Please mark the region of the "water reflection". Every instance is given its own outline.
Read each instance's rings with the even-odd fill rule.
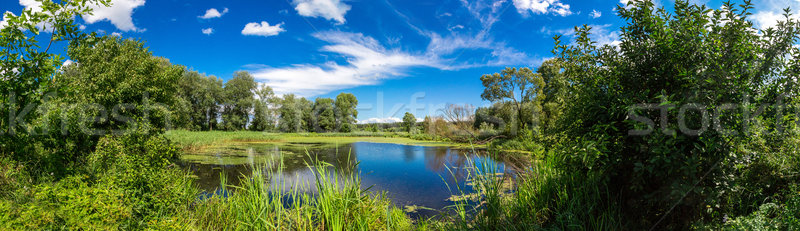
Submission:
[[[445,200],[455,193],[446,187],[450,185],[455,191],[456,181],[460,188],[470,190],[465,183],[466,169],[471,162],[496,164],[506,173],[513,173],[515,161],[501,160],[488,157],[483,151],[456,149],[444,147],[430,147],[361,142],[341,145],[307,143],[284,145],[244,143],[238,143],[210,149],[200,153],[185,153],[185,167],[193,170],[198,179],[197,181],[201,188],[209,192],[214,192],[219,188],[221,173],[228,184],[238,185],[241,176],[251,176],[253,166],[268,166],[262,169],[275,171],[279,163],[283,162],[281,179],[270,179],[275,185],[281,180],[285,181],[287,191],[291,185],[302,184],[307,191],[316,192],[313,186],[314,171],[307,166],[317,160],[329,163],[338,171],[346,173],[358,171],[362,180],[362,189],[372,186],[371,191],[386,191],[390,199],[399,206],[416,205],[436,209],[441,209],[453,203]],[[423,215],[434,215],[423,210]],[[346,166],[357,166],[350,169]]]

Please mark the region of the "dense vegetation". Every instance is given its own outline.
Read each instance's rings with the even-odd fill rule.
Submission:
[[[758,31],[748,19],[751,4],[736,5],[729,3],[717,11],[678,0],[672,12],[655,8],[650,1],[635,1],[616,10],[627,23],[621,30],[621,44],[598,46],[590,39],[591,27],[576,27],[575,40],[565,43],[556,36],[554,57],[535,68],[510,68],[480,77],[485,89],[481,97],[494,103],[490,108],[475,108],[469,105],[449,105],[439,117],[427,117],[419,124],[410,112],[396,125],[355,125],[357,98],[344,92],[334,99],[318,98],[313,101],[290,94],[277,97],[268,86],[260,86],[248,72],[237,72],[228,82],[201,74],[152,55],[143,42],[80,32],[75,25],[75,16],[90,13],[85,3],[109,4],[107,0],[76,0],[58,3],[42,0],[44,13],[23,12],[20,16],[5,15],[9,25],[1,29],[0,112],[12,119],[0,121],[0,230],[100,229],[265,230],[284,229],[323,230],[443,229],[523,230],[538,229],[728,229],[791,230],[800,228],[800,135],[798,131],[800,51],[794,46],[800,37],[800,25],[790,14],[774,28]],[[300,190],[311,185],[289,185],[288,192],[271,185],[272,177],[257,169],[251,179],[223,194],[202,199],[190,173],[176,167],[183,147],[176,144],[197,141],[171,140],[162,134],[171,127],[195,130],[310,132],[401,131],[413,138],[489,143],[494,148],[525,150],[537,161],[513,180],[496,176],[496,165],[472,166],[469,180],[479,195],[457,203],[441,216],[413,222],[382,195],[366,194],[355,171],[319,171],[312,183],[318,192],[317,196]],[[67,54],[76,63],[60,67],[63,59],[38,46],[44,41],[68,42]],[[240,133],[241,139],[274,139],[267,134]],[[52,29],[52,37],[43,41],[39,32]]]
[[[230,80],[225,82],[213,76],[206,76],[194,71],[184,71],[178,87],[180,93],[177,97],[177,102],[171,107],[175,125],[171,128],[201,131],[221,130],[230,131],[246,130],[276,132],[351,132],[355,125],[357,113],[356,108],[358,101],[355,96],[349,93],[340,93],[335,99],[325,98],[318,98],[313,102],[289,93],[278,98],[269,86],[260,86],[250,74],[244,71],[236,72]]]

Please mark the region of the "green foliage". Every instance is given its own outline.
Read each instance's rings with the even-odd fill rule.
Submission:
[[[68,52],[71,58],[77,63],[69,66],[68,70],[56,76],[55,83],[64,95],[59,99],[64,103],[85,105],[74,109],[107,116],[92,126],[107,133],[119,129],[135,129],[138,125],[134,122],[147,123],[161,130],[172,127],[169,112],[176,103],[179,84],[184,72],[183,67],[170,64],[168,60],[154,56],[144,47],[144,43],[137,41],[108,36],[98,38],[91,36],[90,37],[71,43]]]
[[[308,130],[310,131],[325,132],[329,132],[334,131],[336,124],[335,108],[334,104],[334,100],[327,98],[317,98],[314,103],[313,108],[313,114],[315,123],[313,124],[314,130]]]
[[[356,108],[358,104],[358,101],[354,95],[350,93],[340,93],[335,100],[335,108],[338,127],[340,132],[349,132],[353,131],[355,122],[358,115]]]
[[[569,137],[561,152],[568,164],[570,170],[603,177],[609,188],[620,189],[612,195],[626,202],[622,209],[634,228],[684,229],[694,220],[718,216],[707,211],[706,206],[719,207],[724,211],[746,204],[735,203],[726,199],[732,193],[728,189],[746,168],[760,168],[758,162],[747,161],[748,158],[773,158],[784,153],[780,146],[797,135],[792,132],[770,137],[775,124],[785,124],[788,132],[794,121],[785,117],[774,119],[778,109],[770,105],[763,114],[753,114],[760,103],[774,103],[780,94],[796,95],[799,89],[794,82],[798,50],[792,47],[798,35],[797,22],[789,17],[775,28],[759,32],[747,19],[751,6],[747,3],[739,7],[727,3],[719,10],[712,10],[682,1],[676,1],[673,13],[655,9],[650,1],[631,1],[631,7],[617,9],[621,17],[628,22],[621,30],[621,42],[618,47],[610,46],[597,47],[589,37],[591,27],[576,28],[576,38],[573,44],[563,46],[558,39],[556,53],[569,87],[568,102],[559,120],[559,130]],[[706,125],[701,115],[707,113],[717,116],[714,123],[737,132],[731,133],[711,128],[698,133],[692,133],[674,122],[680,113],[677,107],[702,104],[701,114],[694,110],[683,117],[688,128],[696,129]],[[645,136],[630,135],[629,131],[649,127],[631,119],[631,114],[657,119],[662,111],[670,120],[655,120],[660,128]],[[739,103],[739,107],[721,113],[713,113],[727,103]],[[649,103],[660,105],[652,110],[635,110],[634,106]],[[795,99],[785,99],[788,109],[795,106]],[[766,199],[749,198],[752,203]],[[774,190],[764,184],[762,190]]]
[[[120,137],[105,137],[100,140],[96,151],[89,156],[87,164],[90,172],[99,177],[101,184],[112,185],[126,194],[126,203],[132,206],[132,215],[137,219],[148,220],[158,215],[174,213],[187,206],[194,200],[197,192],[190,178],[173,164],[180,157],[180,147],[172,143],[162,136],[128,135]],[[131,225],[144,225],[136,223]]]
[[[537,160],[537,164],[514,177],[506,176],[507,170],[494,163],[485,162],[479,163],[471,162],[465,170],[468,177],[467,186],[475,193],[467,194],[463,188],[451,188],[457,194],[452,199],[455,203],[450,209],[451,215],[447,223],[441,224],[445,230],[608,230],[619,230],[625,227],[626,222],[621,215],[617,203],[603,188],[604,183],[601,177],[592,176],[588,177],[580,173],[566,171],[559,166],[562,162],[554,153],[538,153],[546,158]]]
[[[303,113],[298,106],[298,103],[296,99],[294,94],[284,94],[279,111],[279,127],[281,131],[286,132],[299,132],[302,127],[302,117]]]
[[[217,129],[217,119],[221,113],[218,108],[218,103],[223,101],[223,83],[221,79],[213,76],[206,76],[194,71],[185,71],[180,83],[180,92],[179,92],[181,104],[175,111],[176,117],[176,127],[180,127],[192,130],[212,130]],[[180,126],[179,122],[184,122],[183,126]]]
[[[541,111],[541,99],[544,98],[543,89],[545,85],[541,75],[535,73],[528,68],[506,68],[500,73],[496,73],[489,75],[484,75],[480,78],[485,89],[481,96],[482,99],[494,102],[503,102],[508,101],[515,108],[514,113],[515,117],[512,117],[511,124],[518,127],[513,127],[513,129],[528,127],[536,123],[536,119],[535,115]]]
[[[257,88],[257,84],[252,76],[248,72],[240,71],[235,73],[232,79],[225,83],[224,90],[224,99],[223,103],[224,109],[222,116],[225,130],[240,130],[245,129],[249,121],[249,112],[253,107],[255,99],[254,98],[254,92]]]
[[[265,86],[256,91],[258,98],[255,102],[254,106],[253,119],[252,124],[251,122],[250,130],[257,131],[270,131],[274,130],[275,126],[276,120],[273,110],[269,107],[278,101],[271,87]]]
[[[404,128],[406,132],[411,132],[414,127],[415,129],[417,123],[416,119],[414,115],[408,112],[407,111],[404,115],[403,119],[402,117],[403,128]]]
[[[391,205],[383,194],[371,195],[362,188],[358,173],[337,170],[329,171],[329,164],[318,162],[313,165],[315,178],[312,182],[296,182],[290,185],[282,176],[282,165],[278,167],[277,172],[255,168],[251,177],[244,180],[241,186],[233,187],[233,191],[227,197],[217,196],[207,199],[198,204],[192,217],[196,220],[197,227],[204,230],[212,229],[219,230],[407,230],[411,228],[411,220],[400,210]],[[319,193],[315,196],[306,192],[312,183]]]
[[[30,159],[27,155],[34,150],[33,145],[34,141],[28,132],[30,123],[38,117],[38,112],[27,107],[39,105],[50,90],[50,85],[54,75],[62,64],[64,58],[49,51],[50,46],[57,42],[70,40],[83,36],[75,23],[75,15],[90,14],[91,10],[86,4],[108,5],[109,0],[78,0],[55,3],[49,0],[40,1],[41,5],[41,12],[35,12],[29,8],[23,10],[21,14],[17,16],[7,12],[3,14],[4,20],[7,25],[0,29],[0,44],[3,48],[0,53],[0,83],[0,114],[10,116],[4,118],[13,118],[0,120],[0,150],[0,155],[27,164]],[[50,30],[51,36],[45,40],[40,38],[40,32]],[[46,48],[42,48],[44,41],[49,41]]]
[[[24,204],[4,200],[0,201],[0,228],[7,230],[32,230],[55,229],[86,229],[91,230],[104,229],[104,230],[121,228],[124,221],[131,218],[130,208],[125,204],[125,194],[120,190],[114,187],[100,186],[94,186],[87,183],[89,180],[84,176],[75,176],[64,179],[57,183],[39,185],[26,192],[27,198]]]

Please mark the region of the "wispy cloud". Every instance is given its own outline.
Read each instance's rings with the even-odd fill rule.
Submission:
[[[295,5],[295,9],[299,15],[307,17],[320,17],[324,18],[328,20],[336,21],[338,24],[342,24],[346,22],[345,16],[347,12],[351,9],[351,6],[341,2],[340,0],[295,0],[291,3]]]
[[[404,121],[400,118],[394,117],[388,117],[384,118],[371,118],[357,121],[358,124],[366,124],[385,123],[399,123]],[[416,118],[417,123],[418,122],[422,122],[424,120],[421,118]]]
[[[562,16],[568,16],[574,13],[570,9],[570,5],[562,3],[560,0],[513,0],[514,5],[519,13],[526,16],[530,13],[537,14],[552,14]]]
[[[259,23],[254,22],[246,24],[244,28],[241,33],[245,35],[263,36],[266,37],[278,35],[280,33],[286,31],[282,27],[284,23],[280,23],[276,25],[269,25],[269,22],[263,21]]]
[[[277,94],[293,93],[303,96],[312,96],[327,93],[331,91],[359,86],[380,84],[382,80],[404,75],[404,70],[409,67],[422,66],[437,67],[439,62],[422,55],[411,54],[397,49],[388,49],[380,44],[377,40],[359,33],[351,33],[332,31],[330,32],[314,33],[314,37],[330,44],[322,47],[321,51],[337,54],[347,58],[346,64],[341,64],[330,62],[320,65],[304,64],[281,68],[265,68],[253,70],[253,76],[273,88]]]
[[[211,35],[214,31],[214,29],[212,28],[204,28],[206,29],[202,29],[202,33],[207,35]]]
[[[528,65],[538,65],[543,59],[533,57],[508,45],[504,42],[495,40],[491,31],[502,15],[514,5],[505,0],[497,1],[482,0],[476,1],[460,0],[461,4],[468,12],[474,22],[463,22],[473,25],[468,27],[451,27],[448,33],[440,33],[420,27],[410,22],[409,17],[395,9],[395,13],[400,17],[405,20],[408,26],[430,40],[425,53],[431,57],[435,57],[443,62],[443,69],[458,69],[487,66]],[[485,51],[486,56],[479,59],[467,60],[460,55],[467,51]]]
[[[608,45],[612,45],[616,46],[621,43],[620,38],[621,34],[618,29],[609,24],[598,25],[590,24],[591,29],[589,37],[593,41],[599,46]],[[560,35],[570,39],[570,42],[574,43],[575,33],[574,28],[553,29],[546,27],[542,27],[539,32],[547,36]]]
[[[4,20],[0,21],[0,29],[1,29],[5,28],[8,24],[6,16],[7,15],[15,16],[16,15],[11,12],[7,11],[2,15]]]
[[[592,18],[598,18],[602,16],[602,13],[601,12],[596,10],[591,10],[593,11],[589,13],[589,16]]]
[[[800,1],[796,0],[789,1],[785,0],[765,0],[761,1],[754,1],[754,10],[756,11],[750,18],[759,29],[765,29],[776,26],[779,21],[785,20],[784,9],[788,7],[791,8],[792,18],[796,19],[800,18]]]
[[[387,79],[406,76],[410,68],[423,67],[445,70],[453,70],[477,67],[517,65],[529,66],[541,63],[544,59],[531,56],[510,46],[502,41],[496,41],[490,32],[505,10],[513,6],[509,1],[470,1],[462,0],[462,4],[469,12],[469,24],[454,23],[442,34],[411,23],[408,17],[395,9],[397,16],[406,20],[408,26],[422,36],[429,39],[427,46],[416,51],[409,51],[394,45],[399,43],[391,39],[382,44],[374,38],[363,34],[334,31],[316,33],[312,36],[329,44],[319,49],[323,52],[334,54],[344,58],[345,62],[330,62],[319,64],[300,64],[284,67],[251,67],[253,75],[262,82],[272,87],[277,94],[293,93],[303,96],[314,96],[338,90],[367,85],[376,85]],[[461,57],[466,52],[472,53],[469,57]],[[474,55],[476,51],[485,55]],[[389,48],[385,43],[393,46]]]
[[[219,11],[215,8],[211,8],[206,11],[204,15],[198,16],[198,18],[205,19],[219,18],[228,13],[229,11],[229,9],[228,8],[224,8],[222,12]]]

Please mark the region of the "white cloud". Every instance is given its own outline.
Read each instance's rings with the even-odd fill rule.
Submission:
[[[428,35],[431,40],[427,48],[426,54],[431,57],[435,57],[445,60],[452,64],[441,67],[444,69],[457,69],[486,66],[528,65],[534,65],[540,63],[542,60],[531,57],[525,53],[508,46],[502,42],[496,42],[486,34],[471,35],[465,34],[455,34],[444,36],[434,33]],[[458,57],[462,50],[482,50],[487,51],[487,57],[476,62],[472,63],[457,62]]]
[[[560,2],[560,0],[513,0],[514,5],[517,9],[519,13],[523,15],[527,15],[529,11],[535,14],[554,14],[562,16],[567,16],[572,14],[570,9],[570,5]]]
[[[197,17],[199,18],[206,19],[217,18],[221,17],[225,14],[228,13],[229,9],[228,8],[224,8],[222,12],[220,12],[215,8],[211,8],[206,11],[204,15],[200,16]]]
[[[3,19],[4,20],[0,21],[0,29],[1,29],[5,28],[8,24],[6,17],[6,15],[16,16],[11,12],[7,11],[4,13],[3,14]]]
[[[603,25],[589,25],[593,28],[589,37],[594,41],[600,46],[607,45],[617,46],[621,43],[620,38],[620,32],[618,28],[614,27],[610,24]]]
[[[752,15],[750,19],[755,25],[758,29],[762,29],[764,30],[768,28],[777,26],[779,21],[785,21],[786,17],[783,15],[783,11],[770,11],[766,10],[764,11],[760,11]],[[798,14],[799,12],[793,12],[793,14],[789,17],[796,20],[800,18]],[[791,9],[797,9],[796,7]]]
[[[112,0],[109,7],[93,4],[89,6],[93,11],[93,15],[83,15],[83,18],[89,25],[100,21],[108,21],[121,31],[144,31],[138,28],[134,25],[132,17],[134,9],[145,5],[145,0]],[[30,1],[32,0],[25,0]]]
[[[113,32],[112,31],[111,36],[117,37],[121,37],[122,35],[121,33],[117,32]]]
[[[588,25],[592,28],[590,32],[589,38],[594,41],[596,46],[610,45],[617,46],[621,43],[620,38],[621,32],[620,34],[619,29],[614,27],[610,24],[606,24],[602,25]],[[567,28],[554,30],[544,27],[539,31],[549,36],[554,35],[562,35],[571,40],[570,42],[574,43],[575,33],[574,28]]]
[[[345,15],[351,8],[351,6],[343,3],[339,0],[294,0],[293,3],[298,14],[307,17],[321,17],[326,19],[335,21],[339,24],[345,23]]]
[[[62,68],[66,66],[68,66],[75,63],[74,61],[67,59],[67,60],[63,62],[62,67]]]
[[[387,117],[385,118],[371,118],[364,120],[357,120],[357,124],[374,124],[395,123],[399,123],[404,121],[400,118],[394,117]],[[415,118],[417,123],[418,122],[422,122],[425,120],[422,118]]]
[[[80,25],[79,26],[80,31],[81,30],[85,30],[86,28],[86,26],[82,24]]]
[[[315,38],[328,42],[330,44],[321,48],[322,51],[337,54],[346,58],[346,64],[331,62],[317,65],[303,64],[280,68],[264,68],[253,71],[253,76],[274,89],[277,94],[293,93],[308,97],[327,93],[331,91],[366,85],[375,85],[386,79],[404,75],[406,68],[418,66],[436,66],[439,62],[420,55],[415,55],[392,49],[387,49],[376,40],[359,33],[350,33],[333,31],[313,34]]]
[[[262,21],[260,24],[255,22],[250,23],[246,24],[246,25],[242,31],[242,35],[251,35],[268,37],[269,36],[273,36],[285,31],[282,27],[283,23],[278,24],[270,26],[268,22]]]
[[[402,119],[394,117],[389,117],[385,118],[371,118],[364,120],[360,120],[356,123],[361,124],[366,124],[385,123],[397,123],[402,122]]]
[[[19,0],[19,4],[23,6],[25,11],[26,10],[30,9],[32,13],[42,12],[42,3],[34,0]],[[38,24],[35,26],[41,30],[44,28],[51,28],[52,23],[47,22],[43,22]],[[23,30],[25,30],[24,27]]]
[[[462,25],[457,25],[450,27],[449,30],[452,31],[462,29],[464,29],[464,26]]]
[[[213,28],[204,28],[206,29],[202,29],[202,33],[207,35],[211,35],[213,32],[214,31]]]
[[[765,11],[761,11],[752,15],[752,19],[757,27],[763,29],[776,26],[779,20],[785,19],[784,18],[784,16],[777,12]]]
[[[602,16],[602,13],[601,12],[596,10],[592,10],[592,12],[590,12],[589,16],[592,18],[598,18]]]

